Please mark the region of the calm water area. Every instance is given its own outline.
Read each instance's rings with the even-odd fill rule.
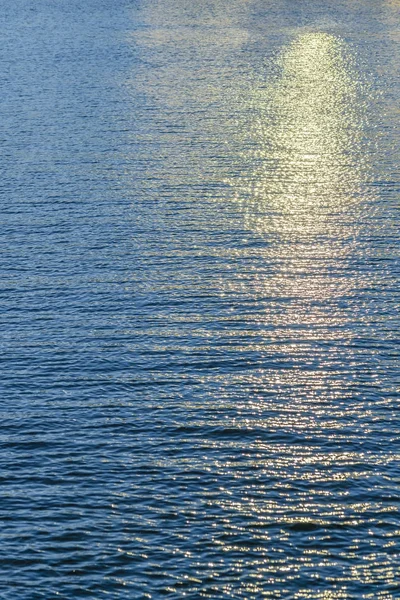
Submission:
[[[0,258],[0,431],[0,596],[1,600],[148,599],[400,599],[399,129],[400,3],[396,0],[15,0],[1,3],[0,24],[1,253]]]

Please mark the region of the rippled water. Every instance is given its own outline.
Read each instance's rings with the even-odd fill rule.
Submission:
[[[395,0],[279,0],[36,0],[14,0],[1,10],[1,282],[1,492],[0,597],[9,600],[69,598],[400,598],[399,232],[399,2]]]

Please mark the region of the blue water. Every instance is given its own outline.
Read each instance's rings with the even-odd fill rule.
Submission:
[[[0,59],[1,219],[1,492],[0,597],[6,600],[191,598],[400,599],[399,226],[399,3],[395,0],[190,0],[16,0],[3,4],[0,16],[2,39]]]

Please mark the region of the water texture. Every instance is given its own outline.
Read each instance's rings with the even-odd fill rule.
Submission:
[[[0,598],[7,600],[191,598],[325,598],[400,599],[399,227],[399,77],[400,5],[398,0],[123,0],[16,0],[2,3],[0,68],[1,210],[1,407]]]

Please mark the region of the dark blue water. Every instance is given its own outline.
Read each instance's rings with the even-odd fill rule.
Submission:
[[[399,226],[399,3],[395,0],[198,0],[16,0],[2,5],[0,66],[1,212],[1,492],[0,597],[6,600],[192,598],[400,599]]]

